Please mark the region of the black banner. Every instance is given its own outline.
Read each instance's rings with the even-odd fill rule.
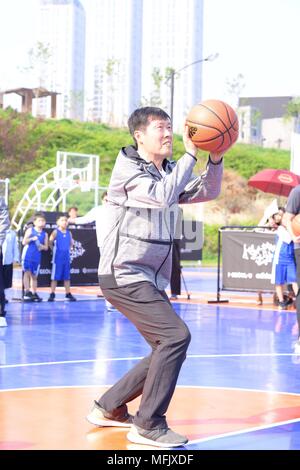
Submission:
[[[222,230],[222,290],[269,291],[274,291],[274,285],[270,284],[271,276],[273,255],[275,250],[275,233],[235,230]]]
[[[180,242],[180,260],[193,260],[198,261],[202,260],[203,234],[203,222],[199,221],[191,220],[182,220],[182,236]]]
[[[71,286],[98,285],[98,277],[99,249],[97,245],[96,232],[94,223],[88,225],[82,225],[78,226],[72,225],[68,227],[72,234],[74,242],[74,247],[71,251]],[[180,244],[180,256],[181,260],[202,260],[203,233],[203,223],[198,221],[190,220],[182,220],[182,230]],[[49,248],[48,252],[42,251],[41,263],[38,278],[38,287],[49,287],[51,282],[52,258],[52,252]],[[49,236],[56,227],[56,220],[57,212],[50,213],[45,213],[47,221],[45,229]],[[58,286],[63,285],[63,282],[58,281]]]
[[[97,244],[95,227],[87,227],[81,226],[78,229],[72,226],[68,228],[71,231],[74,242],[74,246],[71,252],[71,286],[98,285],[98,277],[99,249]],[[38,287],[49,287],[51,282],[52,258],[52,252],[49,248],[48,252],[42,251],[42,256],[40,270],[38,277]],[[50,228],[48,223],[45,229],[49,236],[56,227],[54,224],[52,229]],[[59,281],[57,285],[63,285],[63,282]]]

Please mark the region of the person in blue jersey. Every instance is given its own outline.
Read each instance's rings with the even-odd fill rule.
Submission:
[[[61,215],[57,218],[57,228],[51,233],[49,241],[50,247],[53,251],[51,281],[51,292],[48,301],[55,301],[55,292],[57,285],[57,281],[64,281],[65,292],[65,299],[69,301],[76,301],[76,298],[70,293],[70,251],[73,245],[73,239],[70,231],[67,229],[68,225],[68,220],[67,216]]]
[[[278,227],[276,231],[276,244],[272,266],[271,283],[275,284],[275,288],[278,299],[278,305],[279,309],[286,309],[291,302],[291,300],[284,297],[284,288],[285,284],[291,284],[296,297],[298,290],[296,264],[294,249],[294,244],[291,236],[284,224],[284,219],[282,214],[278,213],[277,223]],[[281,220],[278,220],[280,216]]]
[[[41,260],[41,253],[43,250],[48,251],[48,236],[44,229],[46,223],[45,216],[41,213],[36,213],[33,222],[33,226],[29,227],[25,232],[22,244],[24,247],[22,253],[22,266],[24,273],[23,278],[24,292],[23,299],[27,301],[34,301],[39,302],[43,300],[37,293],[37,281]]]

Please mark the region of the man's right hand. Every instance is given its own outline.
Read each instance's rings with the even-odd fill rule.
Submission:
[[[185,125],[183,132],[183,141],[185,148],[185,150],[196,157],[196,155],[198,151],[198,149],[193,142],[189,136],[189,129],[188,125]]]

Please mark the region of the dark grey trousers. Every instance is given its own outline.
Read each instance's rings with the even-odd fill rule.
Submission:
[[[297,314],[298,332],[298,336],[300,339],[300,249],[296,248],[298,249],[295,249],[295,258],[296,262],[297,274],[298,292],[296,298],[296,308]]]
[[[102,289],[105,298],[131,321],[152,348],[151,354],[143,359],[127,373],[98,400],[99,405],[116,416],[123,414],[128,410],[125,404],[142,394],[140,406],[134,418],[134,423],[144,429],[167,428],[165,414],[174,392],[179,373],[187,351],[191,336],[187,326],[175,312],[165,292],[157,290],[154,285],[149,282],[140,282],[124,287],[109,289]]]

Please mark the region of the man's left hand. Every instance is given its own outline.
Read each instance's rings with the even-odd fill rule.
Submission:
[[[219,163],[222,159],[225,153],[225,151],[221,151],[223,152],[210,152],[210,156],[211,160],[215,163]]]

